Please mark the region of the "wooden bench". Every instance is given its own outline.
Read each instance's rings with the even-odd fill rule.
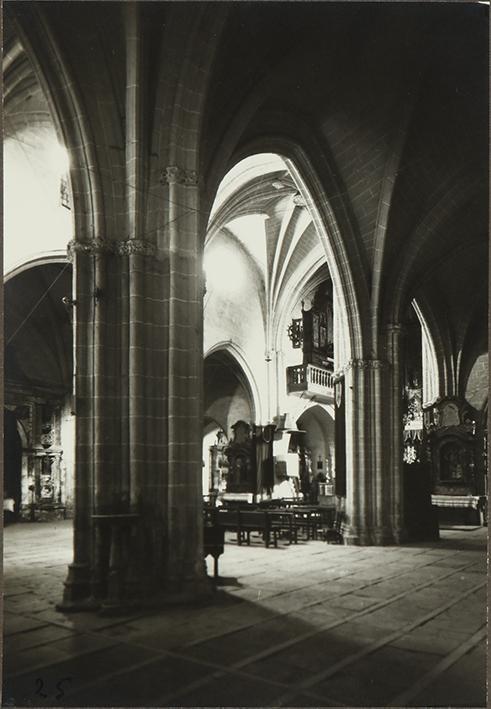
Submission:
[[[267,511],[253,510],[246,510],[240,509],[238,513],[237,537],[239,546],[245,541],[250,546],[250,536],[251,532],[257,532],[261,534],[263,538],[265,546],[269,547],[271,540],[271,535],[273,532],[273,537],[274,545],[277,546],[277,537],[276,530],[272,529],[270,516]]]
[[[286,535],[289,544],[293,543],[298,544],[298,527],[295,515],[291,510],[281,510],[277,509],[275,510],[268,510],[266,513],[269,519],[270,528],[273,533],[275,546],[277,546],[277,540],[278,536]]]
[[[288,538],[289,543],[297,543],[297,528],[294,516],[290,511],[262,509],[255,508],[249,509],[242,508],[238,509],[216,508],[213,514],[215,524],[228,531],[236,532],[238,545],[245,543],[250,545],[250,535],[255,532],[260,533],[267,549],[272,542],[276,548],[279,536],[284,535]]]

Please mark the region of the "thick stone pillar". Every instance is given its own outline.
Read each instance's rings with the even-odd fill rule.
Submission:
[[[153,244],[135,238],[123,241],[72,242],[70,252],[74,261],[75,400],[76,428],[74,519],[74,562],[70,566],[61,608],[65,610],[106,606],[113,610],[135,602],[145,602],[162,596],[166,569],[166,530],[167,468],[166,425],[167,383],[165,354],[167,337],[165,298],[166,276]]]

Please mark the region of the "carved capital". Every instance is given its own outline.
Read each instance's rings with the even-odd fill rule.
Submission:
[[[156,248],[154,244],[148,241],[137,239],[130,239],[128,240],[115,242],[115,253],[122,256],[131,255],[155,256],[156,252]]]
[[[132,255],[156,256],[156,248],[154,244],[144,240],[134,239],[113,241],[109,241],[101,239],[93,239],[85,242],[77,241],[70,241],[67,247],[67,256],[69,261],[73,262],[76,253],[90,255],[105,253],[110,254],[116,254],[121,256]]]
[[[185,186],[196,186],[198,183],[198,174],[196,170],[190,170],[184,169],[178,166],[168,166],[162,170],[160,178],[160,184],[181,184]]]
[[[81,254],[92,255],[102,253],[109,253],[112,249],[111,242],[100,238],[95,238],[88,241],[79,241],[73,240],[68,243],[67,248],[67,257],[69,261],[73,262],[76,253]]]

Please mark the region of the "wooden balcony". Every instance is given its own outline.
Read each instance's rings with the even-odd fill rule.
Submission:
[[[317,400],[326,403],[332,403],[334,400],[334,394],[333,373],[325,368],[309,364],[303,364],[287,368],[287,393]]]

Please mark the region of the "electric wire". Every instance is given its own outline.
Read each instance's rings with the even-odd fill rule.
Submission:
[[[61,277],[66,270],[71,266],[71,262],[67,262],[51,283],[36,302],[29,312],[21,322],[14,332],[9,338],[6,343],[7,347],[12,341],[25,324],[56,283]]]

